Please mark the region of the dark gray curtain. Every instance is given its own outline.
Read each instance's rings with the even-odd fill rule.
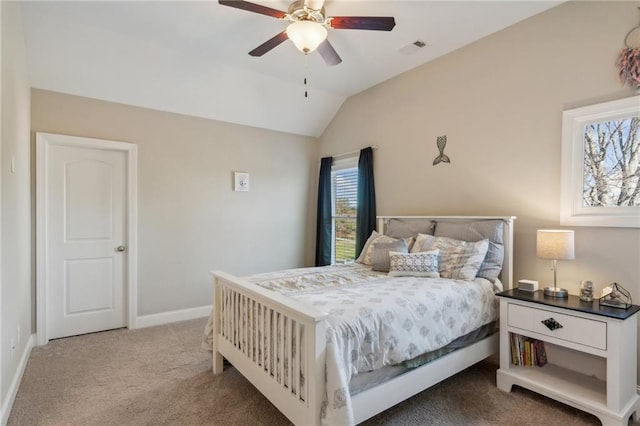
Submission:
[[[325,266],[331,264],[331,236],[332,232],[331,217],[332,210],[331,187],[331,179],[332,157],[326,157],[321,159],[318,191],[317,212],[316,247],[316,253],[315,266]]]
[[[356,237],[356,258],[360,254],[369,236],[376,227],[376,204],[373,165],[373,149],[369,147],[361,150],[358,163],[358,181],[357,204]]]

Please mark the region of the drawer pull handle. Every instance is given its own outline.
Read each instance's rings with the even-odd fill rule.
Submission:
[[[552,331],[556,329],[563,328],[563,326],[553,318],[551,318],[541,321],[548,329]]]

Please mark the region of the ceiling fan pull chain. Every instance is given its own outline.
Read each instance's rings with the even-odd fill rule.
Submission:
[[[308,87],[307,78],[308,72],[307,59],[308,55],[306,52],[304,55],[305,59],[304,66],[304,87],[305,89],[304,94],[305,98],[308,98]]]

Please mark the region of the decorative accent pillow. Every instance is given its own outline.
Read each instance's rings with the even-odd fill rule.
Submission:
[[[389,252],[390,262],[389,276],[411,276],[437,278],[440,277],[438,265],[438,260],[439,250],[432,250],[416,253],[411,253]]]
[[[419,233],[416,238],[410,250],[411,253],[417,253],[423,251],[423,246],[424,246],[428,236],[432,236],[429,234],[425,234]]]
[[[372,269],[375,271],[388,272],[390,268],[390,261],[389,252],[393,252],[408,253],[408,248],[406,242],[402,240],[391,242],[377,242],[373,244],[371,254]]]
[[[356,260],[356,262],[367,265],[371,265],[371,253],[374,243],[387,242],[393,242],[398,240],[378,233],[374,230],[371,235],[366,242],[360,255]]]
[[[439,271],[441,277],[446,278],[471,281],[475,278],[486,255],[488,249],[489,241],[485,239],[477,242],[469,242],[443,237],[425,236],[426,241],[421,250],[433,250],[437,249],[440,251],[439,262]]]
[[[439,237],[446,237],[464,241],[475,242],[485,239],[489,239],[489,247],[485,258],[476,276],[495,282],[502,269],[504,258],[503,220],[485,220],[462,223],[454,222],[438,221],[435,231],[434,236]]]
[[[387,235],[394,238],[403,239],[410,237],[414,237],[421,233],[426,234],[433,235],[436,223],[430,220],[412,221],[407,221],[400,219],[393,218],[388,220],[385,230],[385,235]]]

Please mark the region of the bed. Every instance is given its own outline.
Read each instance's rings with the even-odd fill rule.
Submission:
[[[213,374],[223,373],[223,356],[291,421],[296,425],[357,424],[497,352],[499,334],[492,332],[498,313],[495,292],[512,287],[513,216],[458,216],[380,216],[378,220],[378,233],[372,233],[357,264],[288,270],[240,278],[221,271],[213,271],[213,308],[207,335],[213,351]],[[438,276],[431,275],[434,267]]]

